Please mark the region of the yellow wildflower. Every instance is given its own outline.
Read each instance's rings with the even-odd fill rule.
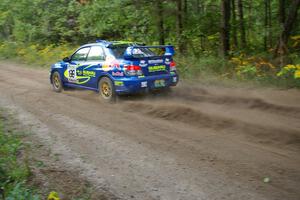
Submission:
[[[299,69],[295,71],[294,76],[295,79],[300,78],[300,70]]]
[[[240,59],[237,57],[232,57],[231,60],[232,63],[236,64],[240,64],[242,62],[241,59]]]
[[[300,40],[300,35],[295,35],[297,36],[291,36],[290,38],[293,40]]]
[[[296,66],[294,65],[288,64],[290,65],[287,65],[283,68],[287,69],[285,70],[296,69]]]
[[[57,192],[52,191],[52,193],[51,191],[47,199],[48,200],[60,200],[59,196],[58,196]]]
[[[250,63],[247,61],[241,61],[241,65],[248,65]]]

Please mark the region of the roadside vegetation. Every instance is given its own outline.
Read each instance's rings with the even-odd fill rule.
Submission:
[[[33,189],[27,186],[26,183],[30,175],[30,171],[28,163],[26,158],[20,159],[20,154],[22,149],[26,148],[20,139],[21,135],[16,133],[9,129],[6,123],[8,121],[0,112],[0,190],[1,192],[0,199],[7,200],[39,200],[40,198]]]
[[[35,140],[28,131],[20,130],[20,125],[11,114],[8,114],[6,110],[0,109],[0,200],[70,200],[102,200],[115,199],[112,195],[101,192],[92,187],[88,181],[79,177],[77,172],[62,167],[58,155],[51,153],[48,147]]]
[[[20,0],[13,1],[0,1],[0,59],[12,59],[39,66],[45,67],[71,54],[79,45],[89,42],[93,42],[97,39],[138,41],[148,44],[174,44],[177,51],[176,57],[177,67],[182,77],[189,80],[203,80],[214,79],[217,81],[230,80],[290,88],[295,87],[300,87],[300,27],[299,12],[300,0],[267,0],[263,1],[223,0],[212,1],[208,0],[137,0],[112,1],[104,0],[99,1],[87,0],[62,0],[48,1],[36,0],[32,1]]]

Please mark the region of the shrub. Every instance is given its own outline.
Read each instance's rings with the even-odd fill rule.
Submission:
[[[50,45],[43,46],[36,44],[15,43],[13,42],[5,42],[1,44],[0,45],[0,58],[9,59],[15,59],[23,62],[29,64],[37,65],[42,67],[46,66],[48,67],[52,64],[60,60],[64,57],[68,56],[73,52],[75,48],[68,44]]]

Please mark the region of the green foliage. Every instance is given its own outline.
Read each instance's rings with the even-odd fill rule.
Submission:
[[[33,193],[33,191],[27,188],[24,183],[18,182],[20,183],[16,183],[13,187],[8,193],[6,197],[6,200],[40,200],[40,197],[37,195]]]
[[[60,44],[56,46],[54,45],[48,45],[44,46],[36,44],[28,44],[12,42],[5,42],[1,44],[0,45],[0,58],[9,59],[16,59],[25,63],[31,64],[39,66],[45,66],[49,67],[52,64],[63,58],[71,55],[71,54],[75,49],[74,47],[68,44]]]
[[[251,65],[246,65],[242,66],[239,66],[237,73],[237,74],[239,77],[248,79],[255,78],[256,74],[257,74],[257,70],[255,66]]]
[[[34,0],[30,1],[26,0],[1,0],[0,5],[0,40],[8,40],[26,43],[58,44],[62,42],[77,43],[77,44],[98,38],[118,40],[135,40],[154,44],[158,42],[158,18],[162,17],[166,43],[171,43],[176,44],[177,39],[176,30],[177,16],[178,12],[175,1],[141,0],[138,1],[134,0],[87,0],[83,1],[73,0],[53,0],[49,1],[39,0]],[[220,44],[220,20],[221,16],[220,7],[220,0],[216,1],[208,0],[203,1],[193,0],[182,1],[184,7],[187,7],[183,11],[183,32],[181,37],[184,41],[188,48],[189,53],[198,54],[205,50],[217,55]],[[277,39],[281,30],[281,25],[277,19],[277,12],[271,12],[272,26],[266,28],[264,23],[265,15],[264,2],[256,0],[250,2],[244,1],[244,19],[247,25],[247,39],[248,47],[243,50],[254,51],[264,51],[264,37],[269,31],[273,33],[269,38],[274,47]],[[156,2],[162,5],[163,15],[158,17]],[[292,33],[293,36],[300,32],[299,19]],[[279,6],[278,1],[271,0],[271,8],[275,10]],[[238,30],[239,21],[231,25]],[[235,47],[235,51],[240,49],[240,47]],[[286,10],[290,6],[286,4]]]
[[[29,168],[26,162],[18,160],[18,155],[23,146],[18,136],[7,129],[4,119],[0,112],[0,187],[4,192],[5,196],[5,200],[37,200],[40,198],[34,194],[32,190],[27,188],[24,183],[30,174]]]
[[[295,80],[298,84],[300,87],[300,65],[287,65],[283,67],[277,74],[278,77],[281,77],[287,79],[295,79]]]
[[[175,58],[177,62],[177,68],[181,76],[187,79],[196,79],[200,77],[205,76],[209,74],[219,75],[227,72],[231,66],[229,62],[225,60],[215,56],[211,56],[207,55],[207,56],[196,57],[192,56],[186,57],[177,57]]]
[[[172,43],[178,51],[178,45],[184,43],[184,55],[178,55],[177,60],[181,74],[187,78],[196,77],[204,73],[215,74],[229,78],[237,77],[239,79],[256,79],[260,80],[269,77],[279,80],[276,75],[277,71],[269,68],[265,71],[254,63],[243,65],[237,65],[217,57],[221,46],[220,37],[221,1],[206,0],[202,1],[194,0],[182,1],[181,11],[178,10],[177,1],[141,0],[55,0],[48,1],[40,0],[1,0],[0,5],[0,57],[17,59],[27,63],[45,66],[58,60],[71,53],[73,49],[81,44],[95,41],[97,39],[138,41],[149,44],[158,44],[162,35],[166,44]],[[266,24],[265,20],[267,15],[264,1],[252,0],[254,1],[243,1],[244,21],[246,32],[246,47],[241,47],[241,40],[240,22],[237,4],[235,10],[236,18],[235,22],[231,21],[230,35],[231,57],[237,57],[243,53],[257,57],[269,57],[269,64],[283,26],[278,19],[278,13],[273,11],[279,9],[279,1],[270,0],[270,24]],[[291,33],[288,46],[291,60],[289,64],[298,64],[300,60],[300,20],[296,20]],[[182,18],[182,32],[178,36],[178,13]],[[287,0],[285,4],[286,16],[291,5]],[[236,33],[237,45],[233,42],[234,29]],[[163,13],[159,14],[157,5],[161,6]],[[161,19],[162,27],[158,26]]]

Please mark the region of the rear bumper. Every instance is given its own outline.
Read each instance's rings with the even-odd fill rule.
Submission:
[[[178,74],[174,73],[170,73],[172,74],[157,75],[153,76],[137,77],[116,78],[112,81],[114,81],[115,89],[117,94],[127,94],[144,92],[146,91],[158,89],[165,88],[172,86],[176,86],[179,80]],[[164,86],[160,87],[155,86],[154,82],[157,80],[164,80]]]

